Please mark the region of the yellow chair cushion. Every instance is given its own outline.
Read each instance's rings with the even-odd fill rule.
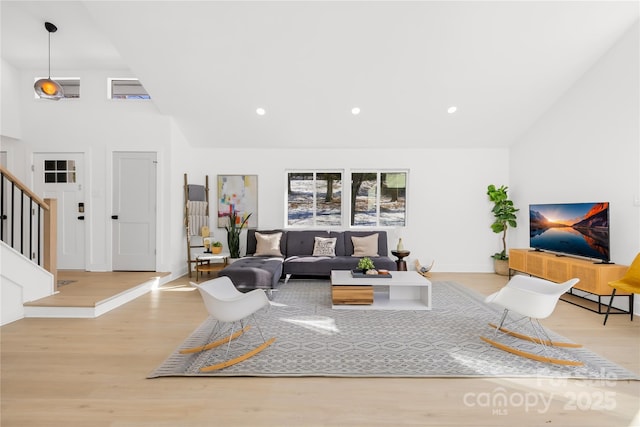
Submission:
[[[631,293],[640,293],[640,283],[634,283],[630,281],[624,279],[613,281],[614,282],[609,282],[609,286],[610,286],[620,291]]]
[[[635,258],[628,270],[625,274],[623,278],[615,281],[609,282],[609,286],[610,286],[618,290],[630,293],[640,293],[640,253]]]

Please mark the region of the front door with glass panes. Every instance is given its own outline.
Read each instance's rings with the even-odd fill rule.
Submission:
[[[33,173],[34,191],[42,198],[57,198],[57,248],[57,269],[85,269],[85,234],[87,207],[85,203],[83,153],[34,153]]]

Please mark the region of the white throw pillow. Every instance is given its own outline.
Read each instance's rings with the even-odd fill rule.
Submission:
[[[313,256],[335,256],[335,249],[337,238],[331,238],[315,237],[315,241],[314,245]]]
[[[357,257],[362,257],[366,256],[371,257],[375,257],[379,256],[377,252],[378,248],[378,233],[367,236],[361,237],[351,236],[354,248],[354,252],[352,256]]]
[[[280,250],[280,242],[282,234],[281,232],[269,234],[262,234],[257,232],[255,233],[256,241],[256,251],[254,256],[283,256]]]

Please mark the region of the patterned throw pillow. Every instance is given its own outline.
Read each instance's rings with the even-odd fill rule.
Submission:
[[[366,256],[371,257],[378,257],[377,249],[378,251],[378,233],[362,237],[352,236],[352,240],[354,248],[354,252],[352,256],[357,257],[362,257]]]
[[[280,250],[280,242],[282,234],[281,232],[269,234],[262,234],[257,232],[255,233],[256,241],[256,251],[254,256],[283,256]]]
[[[335,249],[337,238],[331,238],[315,237],[315,241],[314,245],[313,256],[335,256]]]

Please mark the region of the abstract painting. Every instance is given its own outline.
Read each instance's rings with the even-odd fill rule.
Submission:
[[[252,214],[247,223],[247,228],[257,228],[258,220],[258,198],[257,175],[218,175],[218,206],[217,210],[218,222],[218,227],[223,228],[227,225],[229,216],[231,212],[235,211],[240,222],[250,214]]]

